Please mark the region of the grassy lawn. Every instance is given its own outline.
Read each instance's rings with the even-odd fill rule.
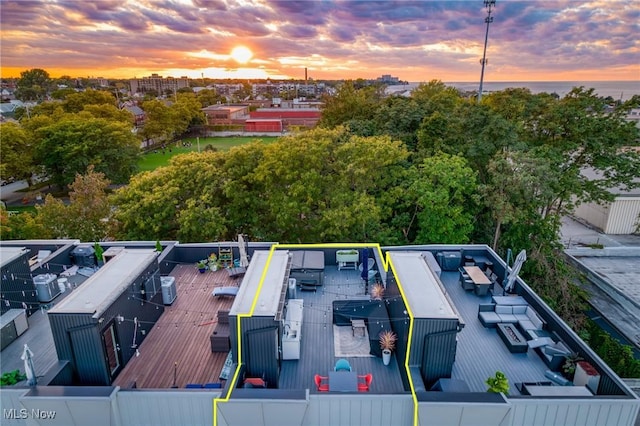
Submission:
[[[150,171],[163,166],[167,165],[170,158],[176,155],[191,152],[198,152],[198,144],[196,138],[185,138],[180,142],[185,143],[190,142],[191,146],[184,146],[180,143],[174,144],[163,151],[160,149],[154,152],[147,153],[142,155],[138,165],[140,171]],[[270,143],[276,140],[278,137],[212,137],[208,138],[200,138],[199,145],[201,151],[207,146],[212,146],[220,150],[227,150],[232,147],[244,144],[256,140],[260,140],[266,143]]]

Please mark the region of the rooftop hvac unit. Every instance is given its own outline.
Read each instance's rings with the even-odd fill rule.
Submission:
[[[96,265],[95,251],[93,247],[86,245],[88,246],[79,246],[74,249],[71,253],[76,265],[80,267],[95,267]]]
[[[48,303],[61,293],[56,279],[58,277],[54,274],[41,274],[34,277],[33,276],[33,280],[37,294],[38,301]]]
[[[161,276],[161,285],[163,304],[166,305],[171,305],[175,300],[177,296],[176,286],[175,281],[175,277],[169,276]]]

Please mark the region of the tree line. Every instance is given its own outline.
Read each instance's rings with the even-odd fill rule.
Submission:
[[[84,174],[90,164],[114,183],[125,184],[135,174],[142,141],[152,140],[166,142],[183,133],[192,126],[205,124],[205,117],[201,109],[220,98],[211,90],[204,90],[197,95],[193,93],[177,93],[169,100],[164,101],[149,97],[138,102],[145,115],[145,124],[140,129],[134,128],[134,116],[124,108],[117,95],[117,88],[90,89],[79,91],[71,87],[57,89],[46,71],[39,69],[23,71],[17,85],[16,94],[24,99],[39,101],[36,105],[18,108],[16,112],[17,122],[8,121],[0,125],[2,136],[2,156],[0,160],[0,176],[28,180],[31,187],[33,175],[46,176],[50,182],[63,188],[72,183],[77,174]]]

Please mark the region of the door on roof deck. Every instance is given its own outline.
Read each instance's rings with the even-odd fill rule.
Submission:
[[[278,338],[277,332],[279,328],[275,327],[270,327],[252,330],[246,332],[246,339],[247,345],[245,353],[247,364],[247,377],[257,377],[262,378],[267,381],[267,386],[271,388],[277,388],[279,377],[279,369]]]
[[[440,378],[450,378],[453,365],[456,353],[456,338],[457,330],[453,330],[426,335],[424,338],[423,355],[421,369],[424,382],[428,389]]]
[[[96,332],[94,324],[70,328],[68,332],[73,359],[77,376],[81,385],[102,385],[106,386],[111,384],[111,376],[105,364],[104,351],[104,347],[101,343],[99,333]]]
[[[102,336],[109,375],[112,379],[118,373],[121,367],[120,352],[115,324],[116,323],[112,321],[102,333]]]

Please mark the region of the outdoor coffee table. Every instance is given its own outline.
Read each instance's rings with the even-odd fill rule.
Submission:
[[[364,320],[356,319],[352,319],[351,321],[352,329],[352,333],[354,337],[356,335],[356,331],[359,331],[360,336],[364,337],[366,328],[365,322]]]
[[[501,338],[511,353],[526,353],[528,350],[528,346],[526,338],[518,331],[515,324],[505,323],[497,323],[497,330],[498,334]]]

